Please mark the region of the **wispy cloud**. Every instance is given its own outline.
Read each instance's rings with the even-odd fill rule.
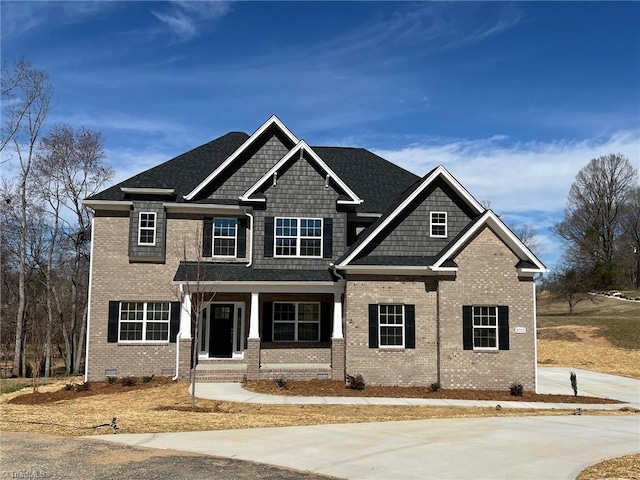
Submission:
[[[152,14],[163,23],[165,28],[167,28],[177,42],[182,42],[190,40],[196,37],[204,31],[209,28],[218,20],[232,11],[230,2],[217,0],[211,1],[206,0],[198,1],[174,0],[165,8],[161,10],[152,10]]]
[[[80,125],[95,129],[131,131],[142,133],[167,133],[178,134],[186,131],[185,127],[174,121],[167,121],[157,118],[149,118],[141,116],[132,116],[125,114],[111,114],[105,113],[95,115],[75,114],[58,118],[53,116],[52,121],[68,123],[72,125]]]
[[[35,1],[2,1],[0,5],[1,13],[2,39],[6,40],[10,38],[25,34],[44,25],[58,26],[83,22],[87,19],[115,8],[114,2],[90,1],[69,1],[57,2]]]

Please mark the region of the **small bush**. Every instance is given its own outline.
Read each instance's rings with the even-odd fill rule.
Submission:
[[[358,390],[360,391],[365,389],[365,382],[361,374],[356,374],[355,376],[349,375],[346,376],[346,383],[347,387],[353,390]]]
[[[121,378],[121,383],[122,385],[127,387],[134,386],[137,384],[137,379],[134,377],[128,376]]]
[[[154,377],[153,373],[151,376],[143,376],[142,379],[142,383],[147,383],[151,382],[154,378]]]
[[[66,391],[71,391],[73,389],[74,385],[75,384],[70,383],[66,383],[68,384],[65,384],[64,389]]]
[[[282,389],[286,389],[288,385],[288,380],[287,380],[284,378],[279,378],[275,380],[277,386]]]
[[[90,383],[88,382],[84,382],[82,383],[77,385],[76,387],[76,391],[80,392],[87,391],[90,389]]]
[[[577,396],[578,392],[577,381],[577,374],[576,376],[575,372],[571,371],[570,374],[570,380],[571,386],[574,392],[574,396]]]
[[[523,385],[519,383],[511,383],[509,389],[512,396],[515,396],[520,397],[523,395],[524,389]]]
[[[440,390],[441,386],[439,382],[433,382],[435,383],[431,383],[429,388],[431,392],[437,392]]]
[[[108,376],[106,377],[109,384],[112,385],[116,383],[117,381],[117,377],[115,376]]]

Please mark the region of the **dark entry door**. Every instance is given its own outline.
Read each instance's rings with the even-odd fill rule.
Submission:
[[[211,306],[209,348],[209,357],[232,358],[233,340],[233,320],[234,304],[216,304]]]

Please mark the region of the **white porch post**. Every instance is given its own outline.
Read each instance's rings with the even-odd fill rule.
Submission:
[[[184,294],[183,300],[181,308],[180,321],[180,333],[181,331],[180,339],[191,339],[191,294]]]
[[[342,316],[343,318],[342,309],[342,293],[334,293],[334,301],[333,322],[333,326],[332,339],[340,339],[344,338],[343,335]]]
[[[259,293],[255,292],[252,292],[251,295],[250,318],[249,339],[260,339],[259,330]]]

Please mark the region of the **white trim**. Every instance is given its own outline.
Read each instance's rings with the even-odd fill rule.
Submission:
[[[347,204],[360,205],[364,200],[360,199],[354,191],[349,188],[345,182],[340,179],[337,175],[313,150],[304,140],[300,140],[295,147],[291,150],[239,198],[242,201],[252,202],[257,201],[263,202],[267,199],[251,199],[250,197],[266,182],[276,174],[279,170],[283,166],[297,154],[300,153],[300,157],[295,160],[301,159],[304,151],[311,157],[338,186],[347,193],[351,200],[338,200],[337,203],[342,204]]]
[[[100,200],[92,200],[84,199],[81,204],[86,207],[90,208],[94,210],[114,210],[118,211],[122,210],[127,211],[131,209],[133,202],[131,201]]]
[[[175,189],[171,188],[153,188],[147,187],[143,188],[125,187],[121,187],[120,189],[123,193],[132,194],[162,195],[172,195],[175,193]]]
[[[247,264],[246,263],[246,267],[250,267],[252,265],[253,261],[253,238],[254,222],[254,218],[252,214],[247,212],[244,214],[250,218],[250,229],[246,229],[248,234],[250,235],[249,240],[249,251],[247,254],[249,260]]]
[[[155,246],[157,238],[157,230],[156,232],[157,224],[157,212],[141,211],[138,216],[138,240],[137,244],[140,246]],[[153,227],[141,227],[142,215],[153,215]],[[141,234],[143,229],[146,231],[152,230],[153,234],[153,242],[141,242]]]
[[[326,293],[333,294],[337,292],[344,293],[345,280],[336,282],[297,282],[293,281],[281,282],[243,282],[215,281],[199,282],[199,292],[204,292],[213,291],[221,293],[309,293]],[[173,281],[174,286],[181,284],[186,287],[185,291],[191,291],[191,287],[196,287],[185,282],[177,282]]]
[[[245,151],[258,138],[269,128],[275,124],[281,131],[286,136],[290,139],[292,143],[297,144],[299,141],[295,135],[280,121],[276,115],[273,115],[261,126],[232,154],[217,168],[193,190],[188,194],[183,197],[187,200],[191,200],[204,188],[219,175]]]
[[[178,203],[170,202],[165,202],[163,205],[167,210],[176,213],[194,213],[213,214],[211,215],[220,214],[228,215],[235,214],[245,214],[247,210],[246,208],[235,205],[209,204]]]
[[[382,265],[349,265],[339,269],[351,274],[368,274],[391,275],[418,275],[425,276],[448,275],[452,275],[457,273],[459,267],[444,267],[436,268],[428,266],[404,266]]]
[[[342,294],[339,292],[335,292],[334,295],[333,320],[332,339],[344,339],[343,328],[343,317]]]
[[[527,273],[543,273],[549,271],[537,258],[508,228],[493,211],[487,210],[477,222],[454,244],[449,247],[434,264],[433,268],[440,268],[443,263],[454,256],[478,231],[487,224],[505,244],[521,259],[525,258],[534,264],[539,268],[531,269],[518,269]]]
[[[88,287],[87,323],[85,344],[85,370],[84,381],[89,382],[88,374],[89,370],[89,348],[91,317],[92,288],[93,265],[95,237],[94,236],[94,229],[95,217],[92,217],[91,222],[91,238],[90,259]]]
[[[430,211],[429,220],[429,228],[430,238],[448,238],[448,216],[447,212],[443,211]],[[444,235],[435,235],[433,232],[433,227],[435,226],[439,227],[444,226]],[[434,223],[434,215],[444,215],[444,223],[438,222]]]
[[[323,258],[324,232],[324,221],[322,218],[304,217],[274,217],[274,233],[273,258]],[[300,233],[302,220],[320,221],[320,237],[302,237]],[[282,236],[278,237],[276,234],[277,228],[277,220],[296,220],[296,236]],[[296,242],[296,255],[277,255],[277,242],[278,238],[285,239],[291,239],[295,238]],[[302,239],[315,240],[320,240],[320,251],[319,255],[300,255]]]
[[[259,330],[259,292],[251,290],[250,313],[250,325],[248,339],[260,339]]]
[[[212,359],[244,359],[244,341],[240,342],[240,350],[235,349],[238,342],[238,335],[243,335],[245,328],[245,322],[246,306],[245,302],[221,301],[209,302],[202,312],[207,314],[205,319],[200,320],[205,322],[201,325],[206,325],[205,349],[200,348],[202,347],[203,328],[199,328],[199,336],[197,344],[198,352],[198,358],[203,360]],[[210,343],[211,315],[212,307],[218,305],[233,305],[232,324],[232,348],[231,357],[210,357]],[[241,313],[240,322],[240,330],[236,329],[239,313]]]
[[[538,358],[537,335],[537,312],[536,289],[536,282],[532,282],[533,288],[533,333],[532,331],[534,346],[534,390],[537,395],[538,393]]]
[[[367,246],[409,205],[430,185],[440,176],[448,183],[450,187],[464,199],[468,205],[479,213],[486,211],[469,193],[444,167],[440,165],[433,170],[431,174],[424,178],[420,186],[417,188],[396,207],[395,210],[388,215],[384,219],[368,237],[349,254],[347,258],[338,265],[338,267],[343,267],[347,265]]]

